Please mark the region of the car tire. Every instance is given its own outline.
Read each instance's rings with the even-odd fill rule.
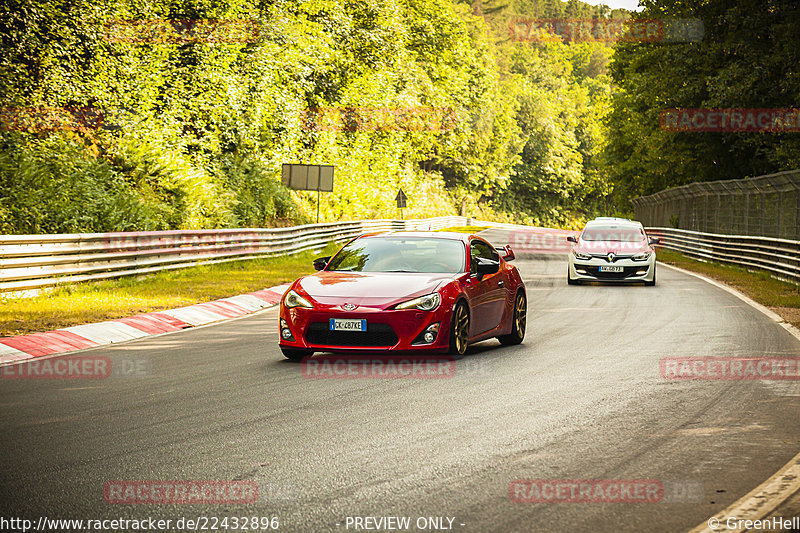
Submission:
[[[568,270],[567,279],[568,285],[580,285],[582,281],[578,280],[573,280],[570,276]]]
[[[313,352],[309,350],[297,349],[285,348],[281,347],[281,351],[286,358],[292,361],[300,361],[305,357],[313,355]]]
[[[449,354],[455,359],[461,359],[466,351],[469,335],[470,316],[467,306],[464,302],[459,302],[456,306],[453,311],[450,329]]]
[[[644,284],[646,286],[655,286],[656,284],[656,274],[655,267],[654,265],[653,280],[651,281],[645,281]]]
[[[502,345],[517,345],[522,343],[525,335],[526,326],[527,304],[525,293],[522,291],[518,291],[514,301],[514,311],[512,319],[512,330],[510,334],[496,337]]]

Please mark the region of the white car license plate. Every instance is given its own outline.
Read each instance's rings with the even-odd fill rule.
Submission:
[[[330,331],[367,331],[367,319],[341,319],[331,318],[329,321]]]
[[[600,272],[614,272],[619,273],[623,272],[623,267],[621,266],[600,266],[599,269]]]

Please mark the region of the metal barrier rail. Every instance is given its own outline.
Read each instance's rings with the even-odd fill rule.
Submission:
[[[95,233],[88,234],[26,235],[0,235],[0,292],[36,289],[59,284],[143,274],[164,270],[298,252],[326,245],[330,242],[350,239],[360,234],[374,231],[442,229],[446,227],[467,225],[468,218],[457,216],[412,220],[372,220],[304,225],[285,228],[262,228]]]
[[[715,234],[670,228],[654,227],[645,229],[649,235],[661,238],[659,246],[680,252],[694,258],[738,265],[750,268],[765,270],[781,278],[800,283],[800,241],[753,236]]]

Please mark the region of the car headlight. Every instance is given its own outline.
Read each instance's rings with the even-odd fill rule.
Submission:
[[[637,261],[642,261],[646,260],[650,257],[651,253],[652,252],[641,252],[632,256],[632,260]]]
[[[308,300],[301,296],[293,290],[290,290],[285,297],[284,301],[284,305],[288,308],[300,307],[311,308],[313,307],[311,303]]]
[[[426,295],[403,302],[395,306],[395,309],[417,309],[425,311],[431,311],[437,308],[441,300],[439,293],[432,293],[427,295]]]
[[[572,252],[576,259],[583,260],[591,260],[592,256],[588,254],[586,254],[573,250]]]

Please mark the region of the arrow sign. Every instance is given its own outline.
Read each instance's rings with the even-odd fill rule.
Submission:
[[[397,206],[400,210],[401,209],[405,208],[407,204],[407,197],[404,192],[400,188],[399,190],[396,197]]]

